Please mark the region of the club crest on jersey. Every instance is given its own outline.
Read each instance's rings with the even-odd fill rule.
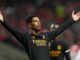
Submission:
[[[57,48],[59,50],[63,49],[62,48],[61,45],[58,45]]]

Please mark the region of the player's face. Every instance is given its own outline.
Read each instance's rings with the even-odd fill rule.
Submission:
[[[31,25],[32,29],[39,30],[41,29],[41,23],[39,17],[33,17],[32,20]]]

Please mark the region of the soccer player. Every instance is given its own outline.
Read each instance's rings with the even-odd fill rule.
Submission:
[[[34,15],[30,16],[26,19],[27,27],[28,25],[29,31],[27,32],[21,32],[17,30],[15,30],[15,29],[10,26],[12,25],[9,25],[6,21],[6,19],[5,21],[1,12],[0,13],[0,23],[11,33],[13,34],[11,35],[14,35],[18,41],[22,43],[25,49],[28,54],[30,60],[50,60],[50,56],[48,46],[48,42],[52,39],[53,39],[61,33],[67,28],[79,20],[80,16],[80,12],[77,12],[75,15],[74,12],[73,10],[72,15],[71,19],[70,19],[65,23],[64,23],[58,28],[54,31],[46,32],[42,32],[44,33],[40,32],[41,28],[41,24],[40,19],[39,17]]]

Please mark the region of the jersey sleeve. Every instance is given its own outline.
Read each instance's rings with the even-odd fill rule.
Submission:
[[[25,43],[25,36],[27,39],[27,33],[26,36],[20,31],[11,27],[11,26],[7,21],[1,22],[3,21],[0,21],[3,26],[17,39],[18,40],[20,41],[18,42]]]
[[[76,23],[71,19],[68,20],[68,21],[60,25],[60,27],[55,30],[53,30],[49,32],[48,31],[48,35],[50,39],[51,40],[58,36],[60,34],[70,26],[74,23]]]

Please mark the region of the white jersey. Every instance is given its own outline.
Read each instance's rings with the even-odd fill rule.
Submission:
[[[80,60],[80,49],[79,49],[76,55],[75,60]]]

